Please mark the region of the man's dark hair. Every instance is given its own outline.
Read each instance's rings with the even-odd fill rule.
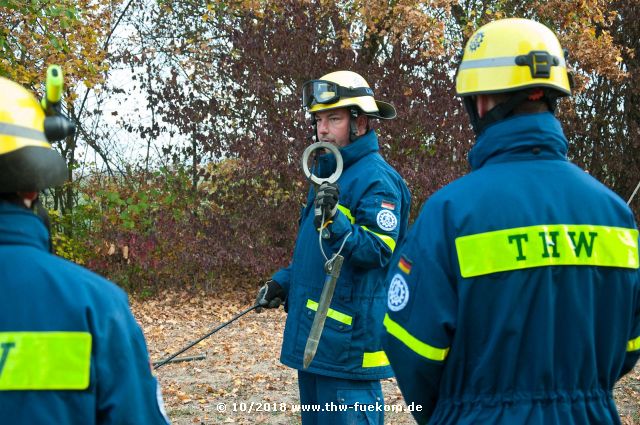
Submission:
[[[526,100],[519,104],[520,105],[515,106],[511,114],[514,115],[535,113],[542,112],[546,112],[551,110],[549,104],[543,99],[538,100]],[[511,92],[509,93],[500,93],[492,94],[497,100],[499,104],[507,101],[517,92]]]

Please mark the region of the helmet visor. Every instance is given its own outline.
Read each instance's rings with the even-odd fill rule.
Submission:
[[[370,87],[346,88],[341,86],[333,82],[325,80],[312,80],[304,83],[302,96],[303,106],[308,108],[315,104],[329,104],[334,103],[343,98],[347,98],[365,96],[373,96],[373,92]]]

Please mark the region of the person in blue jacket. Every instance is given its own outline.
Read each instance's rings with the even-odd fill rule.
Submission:
[[[0,77],[0,91],[3,97],[0,109],[0,421],[4,424],[79,424],[167,424],[158,383],[151,372],[149,357],[142,332],[129,309],[126,294],[112,283],[50,252],[50,236],[44,214],[38,202],[38,191],[65,183],[68,172],[64,160],[51,146],[45,135],[56,134],[62,138],[68,135],[69,125],[60,125],[61,116],[45,117],[43,109],[32,94],[16,83]]]
[[[303,88],[303,103],[313,117],[316,136],[319,141],[331,143],[338,147],[344,162],[344,169],[336,184],[322,183],[318,189],[309,188],[306,207],[301,212],[299,229],[292,260],[289,266],[278,271],[259,291],[257,302],[265,307],[277,308],[284,299],[287,317],[281,354],[281,362],[297,370],[302,405],[318,407],[320,411],[302,412],[302,424],[350,424],[355,423],[382,424],[384,419],[383,402],[380,379],[391,377],[392,372],[380,342],[386,299],[384,280],[390,259],[398,241],[405,237],[410,207],[410,195],[403,178],[380,156],[376,132],[369,128],[369,118],[393,119],[396,115],[395,107],[387,103],[374,100],[373,91],[363,77],[351,71],[337,71],[306,83]],[[325,259],[340,252],[344,259],[317,352],[308,369],[303,370],[303,354],[325,279]],[[326,177],[334,172],[337,160],[331,153],[319,156],[315,176]],[[328,228],[328,234],[320,238],[320,227]]]
[[[389,285],[385,326],[384,347],[406,402],[418,407],[412,413],[419,424],[620,424],[612,393],[615,382],[632,369],[640,354],[640,276],[638,266],[638,233],[632,212],[620,197],[566,159],[568,144],[554,111],[557,98],[571,94],[563,50],[553,32],[540,23],[522,19],[497,20],[480,28],[467,43],[456,79],[457,91],[468,110],[477,140],[468,157],[472,172],[441,189],[426,202],[393,261],[387,280]]]

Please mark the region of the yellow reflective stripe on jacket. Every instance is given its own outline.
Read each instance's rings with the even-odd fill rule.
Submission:
[[[363,368],[380,367],[387,366],[390,364],[385,352],[383,351],[379,351],[377,352],[365,352],[363,356],[363,360],[362,365]]]
[[[89,387],[92,340],[91,334],[86,332],[0,332],[0,390],[83,390]]]
[[[347,217],[352,224],[356,223],[355,222],[355,218],[352,215],[350,210],[342,205],[338,204],[337,208]]]
[[[630,352],[640,350],[640,337],[638,337],[629,341],[628,340],[627,348],[627,352]]]
[[[534,267],[566,265],[603,266],[637,269],[639,265],[638,254],[638,231],[634,229],[606,226],[556,224],[552,225],[540,225],[508,229],[459,237],[455,241],[462,276],[466,278],[504,271],[516,270]]]
[[[337,311],[333,309],[329,308],[328,311],[327,316],[337,321],[350,326],[352,323],[353,318],[346,314]],[[310,299],[308,299],[306,307],[314,311],[317,311],[318,303]]]
[[[382,240],[382,242],[386,244],[391,250],[393,252],[396,246],[396,244],[395,240],[391,237],[387,235],[377,233],[372,231],[365,226],[361,226],[363,229],[375,235]]]
[[[405,329],[391,319],[386,313],[383,323],[388,333],[398,339],[414,352],[425,358],[436,361],[444,361],[448,355],[449,347],[445,348],[441,348],[435,347],[421,341],[413,336]]]
[[[370,232],[376,236],[391,249],[392,253],[395,249],[396,245],[396,241],[390,236],[374,232],[369,229],[365,226],[359,226],[364,230]],[[338,205],[338,209],[347,217],[352,224],[355,224],[355,219],[352,215],[349,209],[341,205]]]

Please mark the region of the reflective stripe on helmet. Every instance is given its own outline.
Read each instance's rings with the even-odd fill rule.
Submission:
[[[460,64],[459,69],[461,70],[483,68],[487,68],[507,66],[512,66],[517,65],[516,61],[518,56],[508,56],[506,57],[499,57],[483,59],[470,60],[464,61]],[[558,66],[565,67],[567,66],[563,58],[559,58],[556,56],[554,56],[559,62]]]
[[[0,123],[0,135],[5,136],[11,136],[30,139],[41,141],[47,141],[42,131],[34,129],[12,124],[6,123]]]
[[[0,123],[0,155],[28,146],[40,146],[38,147],[52,148],[51,147],[42,131],[8,123]]]

